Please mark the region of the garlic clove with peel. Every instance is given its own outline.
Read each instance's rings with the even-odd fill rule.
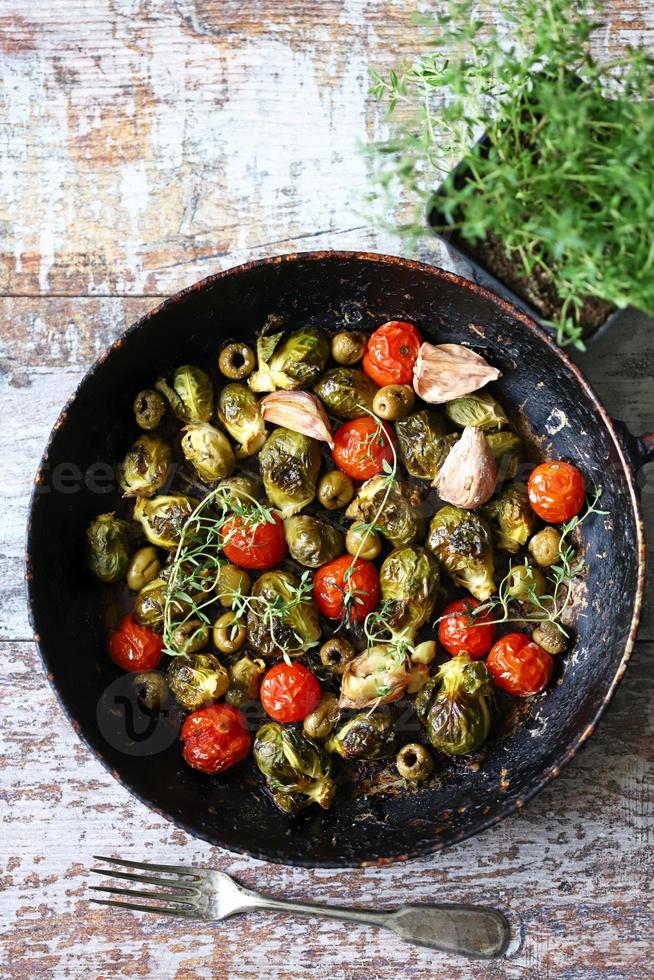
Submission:
[[[420,348],[414,369],[413,385],[416,392],[424,401],[434,404],[440,404],[477,390],[489,382],[497,379],[502,373],[490,365],[482,356],[462,345],[448,343],[439,345],[423,343]]]
[[[264,420],[321,441],[326,441],[333,450],[334,446],[328,418],[324,408],[317,396],[306,391],[278,390],[267,395],[260,401],[259,408]]]
[[[485,435],[481,429],[470,426],[465,428],[461,437],[453,446],[433,483],[441,499],[456,506],[466,509],[475,509],[486,503],[491,497],[495,490],[497,476],[496,461]]]

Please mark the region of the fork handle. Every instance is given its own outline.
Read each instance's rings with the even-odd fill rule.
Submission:
[[[253,901],[245,908],[258,908],[312,915],[316,915],[389,929],[404,941],[442,951],[479,959],[491,959],[501,956],[507,948],[510,937],[509,923],[502,913],[490,907],[461,904],[406,905],[392,912],[373,911],[280,900],[248,892]]]

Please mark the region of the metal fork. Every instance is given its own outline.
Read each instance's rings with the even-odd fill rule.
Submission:
[[[255,909],[260,909],[322,916],[390,929],[402,940],[442,951],[480,959],[489,959],[501,956],[507,948],[511,930],[506,917],[499,911],[489,907],[461,904],[405,905],[394,911],[376,911],[287,901],[261,895],[242,887],[224,872],[197,867],[152,864],[95,856],[94,860],[126,868],[139,869],[139,873],[111,869],[93,868],[92,872],[144,885],[159,886],[154,890],[127,889],[110,886],[91,886],[92,890],[108,893],[131,899],[149,899],[153,904],[137,904],[133,902],[104,899],[91,899],[94,903],[125,909],[213,921],[218,921]]]

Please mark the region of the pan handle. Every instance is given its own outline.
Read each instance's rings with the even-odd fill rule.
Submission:
[[[634,471],[638,471],[646,464],[654,461],[654,432],[649,432],[637,437],[632,434],[625,423],[617,419],[613,419],[613,423],[627,453],[631,465]]]

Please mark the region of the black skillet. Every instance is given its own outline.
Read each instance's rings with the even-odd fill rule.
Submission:
[[[635,472],[654,456],[654,435],[637,439],[618,430],[577,368],[528,317],[473,283],[436,268],[398,258],[365,253],[321,252],[270,258],[223,272],[177,294],[134,325],[88,372],[55,425],[38,472],[31,504],[27,548],[27,577],[33,629],[51,681],[76,730],[113,774],[138,798],[191,833],[232,850],[285,864],[336,867],[389,862],[429,853],[478,832],[516,810],[556,775],[593,731],[627,665],[638,624],[644,578],[644,538]],[[210,779],[188,768],[181,759],[173,716],[160,723],[136,715],[119,673],[106,655],[104,590],[87,572],[83,559],[84,529],[97,513],[114,509],[119,499],[105,466],[120,459],[135,436],[131,405],[135,392],[180,362],[215,364],[216,352],[227,337],[251,342],[272,312],[294,323],[373,328],[391,317],[413,321],[429,341],[468,344],[504,372],[496,389],[507,406],[518,406],[531,431],[545,437],[545,454],[576,462],[591,485],[601,485],[607,518],[593,517],[584,525],[583,538],[589,560],[586,593],[580,598],[576,648],[566,661],[560,682],[534,703],[523,725],[503,743],[491,744],[487,759],[477,772],[453,766],[436,786],[417,792],[394,789],[387,793],[342,792],[330,812],[311,807],[293,820],[275,811],[263,796],[250,763]]]

